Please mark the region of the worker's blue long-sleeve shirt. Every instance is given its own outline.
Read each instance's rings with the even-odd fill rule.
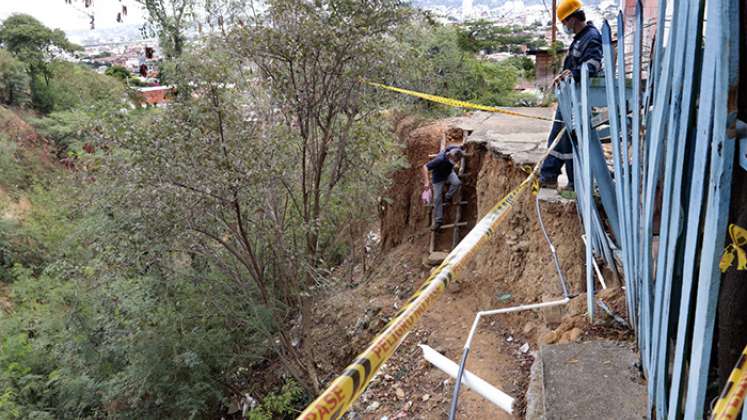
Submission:
[[[591,22],[587,22],[587,25],[575,36],[564,61],[563,70],[571,70],[574,80],[580,82],[581,67],[583,63],[588,63],[590,77],[594,76],[600,72],[602,68],[602,58],[603,58],[601,34]]]

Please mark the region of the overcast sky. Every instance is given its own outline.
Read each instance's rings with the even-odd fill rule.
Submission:
[[[130,0],[93,0],[93,5],[87,9],[83,7],[83,0],[74,0],[72,5],[67,4],[64,0],[0,0],[0,19],[4,19],[14,13],[25,13],[34,16],[47,26],[53,28],[57,28],[67,31],[85,30],[90,28],[89,19],[85,12],[94,13],[96,27],[101,29],[114,27],[121,24],[116,23],[116,16],[123,4],[127,5],[128,15],[125,19],[124,24],[139,24],[143,22],[143,13],[139,6]]]

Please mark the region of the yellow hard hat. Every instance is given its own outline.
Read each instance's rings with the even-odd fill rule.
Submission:
[[[560,0],[560,1],[557,7],[557,17],[561,22],[569,16],[575,12],[582,9],[583,5],[580,0]]]

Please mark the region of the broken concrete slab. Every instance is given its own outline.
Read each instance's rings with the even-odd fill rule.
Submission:
[[[600,340],[580,343],[550,345],[540,346],[540,355],[543,369],[544,419],[550,420],[615,418],[617,420],[638,420],[646,418],[646,390],[636,365],[638,358],[631,343]]]
[[[443,261],[448,256],[448,252],[435,251],[430,253],[427,261],[428,265],[435,266],[440,265]]]
[[[530,380],[526,394],[526,413],[525,418],[539,420],[545,418],[544,413],[544,408],[542,384],[543,384],[542,365],[538,352],[533,352],[531,357],[535,358],[530,370]]]
[[[541,188],[539,191],[538,196],[541,201],[552,203],[566,204],[575,203],[575,200],[566,198],[560,195],[558,191],[554,189],[545,188]]]

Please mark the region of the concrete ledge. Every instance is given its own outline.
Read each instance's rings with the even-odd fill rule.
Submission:
[[[646,390],[636,365],[638,358],[631,343],[601,340],[580,343],[540,346],[540,352],[544,400],[544,420],[565,420],[569,419],[594,420],[600,419],[637,420],[646,419]]]

